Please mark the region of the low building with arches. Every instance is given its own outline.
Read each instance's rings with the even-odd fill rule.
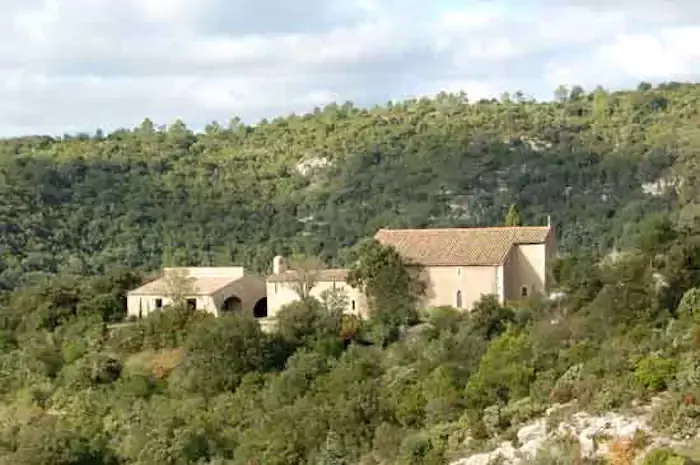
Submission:
[[[180,300],[193,310],[202,310],[218,316],[228,313],[246,312],[257,318],[267,318],[267,301],[265,280],[257,275],[240,267],[182,267],[178,268],[164,268],[162,276],[142,286],[127,293],[127,316],[140,318],[170,305],[176,300]]]

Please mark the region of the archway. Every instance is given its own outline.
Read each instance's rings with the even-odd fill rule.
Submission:
[[[242,303],[241,299],[236,296],[229,296],[223,303],[221,311],[224,313],[229,313],[238,312],[242,310]]]
[[[255,318],[265,318],[268,316],[267,299],[265,296],[256,303],[253,309],[253,313]]]

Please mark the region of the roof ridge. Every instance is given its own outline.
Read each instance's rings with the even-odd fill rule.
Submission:
[[[439,228],[381,228],[377,231],[422,231],[420,232],[429,231],[449,231],[472,230],[504,230],[508,229],[512,230],[519,229],[551,229],[553,226],[541,225],[537,226],[533,225],[525,226],[489,226],[461,227]]]
[[[220,290],[234,282],[241,280],[244,276],[235,277],[225,276],[206,276],[204,277],[189,277],[194,287],[192,295],[210,295]],[[147,290],[156,294],[161,294],[166,291],[167,284],[165,274],[126,293],[130,295],[138,295]],[[198,289],[198,283],[207,282],[217,284],[216,286],[208,289]]]

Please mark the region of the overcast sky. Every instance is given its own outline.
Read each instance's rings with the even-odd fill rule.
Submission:
[[[180,118],[196,129],[213,120],[225,123],[238,114],[245,122],[296,112],[305,112],[329,102],[351,100],[360,106],[446,91],[465,90],[471,99],[501,95],[505,91],[523,90],[529,97],[550,98],[557,85],[579,84],[591,90],[597,83],[609,88],[635,86],[639,81],[696,80],[700,77],[700,0],[517,0],[482,2],[463,0],[99,0],[0,0],[0,135],[74,132],[137,126],[146,116],[163,125]]]

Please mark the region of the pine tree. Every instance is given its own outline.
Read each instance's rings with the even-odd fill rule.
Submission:
[[[522,226],[522,219],[518,210],[516,204],[512,204],[510,207],[506,216],[505,223],[506,226]]]

